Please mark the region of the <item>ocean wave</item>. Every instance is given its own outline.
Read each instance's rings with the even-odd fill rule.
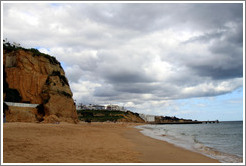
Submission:
[[[152,126],[148,125],[144,125],[142,126],[137,126],[138,129],[141,129],[141,133],[147,136],[160,140],[168,142],[175,145],[176,146],[199,153],[211,158],[219,160],[220,162],[227,163],[241,163],[243,162],[243,158],[239,156],[231,154],[228,154],[217,150],[217,149],[205,145],[197,139],[198,134],[195,134],[189,135],[185,132],[180,132],[180,133],[166,129],[161,129],[159,128],[155,125]]]

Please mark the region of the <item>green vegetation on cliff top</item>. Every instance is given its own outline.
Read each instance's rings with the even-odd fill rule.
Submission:
[[[123,116],[126,116],[130,114],[132,114],[138,117],[139,117],[139,115],[138,113],[134,113],[130,111],[125,111],[127,112],[122,111],[112,110],[77,110],[79,120],[84,121],[100,122],[109,121],[115,122],[119,119],[126,118]]]
[[[28,51],[32,53],[32,56],[42,56],[48,59],[51,64],[55,65],[59,65],[61,67],[60,61],[59,63],[56,58],[47,54],[43,53],[42,53],[37,49],[33,48],[27,49],[20,46],[20,44],[12,44],[8,42],[5,40],[3,40],[3,49],[8,53],[12,52],[13,51],[21,50]]]

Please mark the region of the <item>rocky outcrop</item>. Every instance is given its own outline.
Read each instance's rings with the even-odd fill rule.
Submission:
[[[138,113],[134,113],[130,111],[127,111],[127,114],[123,114],[123,117],[125,117],[117,120],[119,122],[130,122],[141,123],[145,123],[145,121],[140,117]]]
[[[20,107],[9,106],[7,111],[5,111],[6,119],[7,122],[38,122],[37,118],[36,117],[37,113],[37,109],[36,108]]]
[[[34,49],[16,48],[9,44],[7,46],[5,43],[3,53],[4,75],[4,88],[5,88],[4,92],[5,100],[20,100],[18,101],[9,101],[12,102],[20,102],[27,103],[40,104],[39,108],[38,108],[36,114],[34,111],[35,116],[38,121],[48,122],[49,116],[56,116],[57,121],[78,122],[75,104],[72,98],[72,94],[67,78],[65,77],[65,73],[60,64],[55,58],[46,54],[40,53],[38,50]],[[17,95],[21,96],[16,99]]]
[[[90,122],[103,122],[107,121],[118,122],[130,122],[141,123],[145,123],[145,121],[140,117],[138,113],[134,113],[130,111],[126,111],[114,110],[78,110],[78,114],[79,118],[81,121]]]

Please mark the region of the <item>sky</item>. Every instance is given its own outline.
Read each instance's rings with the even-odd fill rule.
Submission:
[[[11,42],[16,42],[27,48],[38,48],[41,52],[49,54],[57,58],[61,62],[69,82],[76,103],[91,104],[117,104],[135,112],[153,115],[173,116],[196,120],[243,120],[243,3],[237,3],[114,3],[3,3],[3,38],[7,38]]]

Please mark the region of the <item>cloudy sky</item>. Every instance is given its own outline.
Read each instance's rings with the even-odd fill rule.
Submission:
[[[243,5],[239,3],[160,3],[3,3],[3,37],[12,42],[16,42],[27,48],[34,47],[57,58],[61,62],[69,81],[76,103],[93,104],[118,104],[136,112],[155,115],[164,115],[203,120],[243,120]]]

